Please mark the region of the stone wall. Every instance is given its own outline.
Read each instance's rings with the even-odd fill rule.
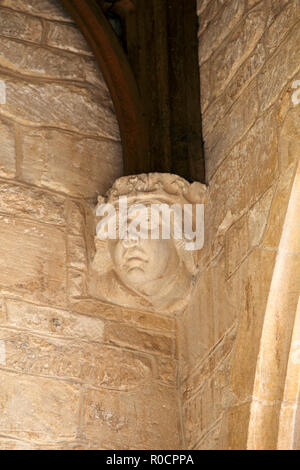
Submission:
[[[195,449],[224,448],[246,448],[250,412],[258,353],[267,300],[283,224],[300,149],[300,121],[299,90],[300,80],[299,44],[300,26],[299,22],[300,0],[227,0],[198,0],[199,24],[199,56],[207,180],[210,198],[206,208],[205,245],[202,251],[197,283],[190,305],[178,320],[180,359],[181,396],[186,447]]]
[[[180,425],[178,416],[177,369],[174,319],[144,312],[119,308],[92,299],[87,296],[87,264],[93,249],[93,229],[91,211],[95,206],[97,194],[103,194],[122,173],[121,147],[117,122],[108,90],[83,37],[56,0],[0,0],[0,140],[0,286],[1,302],[0,325],[0,449],[76,449],[175,448],[181,446]]]

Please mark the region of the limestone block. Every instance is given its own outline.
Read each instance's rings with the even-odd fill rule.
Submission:
[[[80,31],[76,26],[70,25],[64,25],[57,23],[52,22],[48,24],[47,44],[54,47],[67,50],[83,54],[93,55],[85,39]]]
[[[185,403],[193,397],[194,395],[213,374],[216,369],[225,361],[227,361],[227,358],[232,356],[232,351],[235,344],[236,334],[236,325],[235,325],[229,329],[221,340],[217,343],[192,372],[184,381],[181,388],[183,404]]]
[[[256,9],[251,11],[243,22],[242,21],[237,30],[232,34],[229,40],[216,54],[213,59],[212,71],[213,89],[217,97],[233,76],[239,67],[254,49],[262,36],[265,24],[265,13],[263,9],[259,7]],[[243,3],[237,1],[236,4]]]
[[[109,323],[105,325],[105,341],[110,344],[137,349],[141,351],[152,352],[163,354],[169,356],[174,356],[174,341],[172,337],[152,332],[139,330],[125,324]]]
[[[117,142],[111,142],[88,138],[82,138],[54,130],[24,130],[23,147],[23,158],[21,170],[24,181],[51,189],[55,191],[62,191],[74,196],[93,197],[98,193],[106,190],[114,179],[119,176],[122,170],[121,145]]]
[[[205,62],[224,40],[241,18],[244,10],[244,0],[231,0],[226,2],[221,11],[214,20],[212,20],[203,34],[199,39],[199,53],[200,65]],[[201,31],[201,23],[205,25],[205,19],[208,18],[208,8],[204,13],[204,21],[200,23],[200,33]],[[210,3],[209,8],[212,8],[218,2],[214,1]]]
[[[222,0],[221,1],[217,0],[210,2],[207,6],[205,10],[199,17],[199,24],[198,35],[200,35],[204,31],[214,18],[220,9],[220,6],[222,6]]]
[[[48,334],[52,336],[72,338],[79,338],[93,341],[102,342],[104,326],[103,322],[99,319],[72,313],[63,310],[53,309],[48,307],[44,307],[8,298],[6,301],[7,312],[5,322],[1,324],[20,329],[44,334]]]
[[[298,0],[294,0],[290,2],[280,2],[283,3],[287,3],[286,7],[282,11],[280,14],[271,25],[267,31],[266,36],[266,46],[272,54],[291,30],[299,18],[300,10],[300,5]]]
[[[70,298],[83,297],[87,296],[87,285],[86,274],[82,272],[75,269],[68,269],[68,290]]]
[[[229,113],[222,119],[218,123],[215,128],[206,138],[205,144],[206,150],[207,164],[206,168],[208,181],[210,180],[213,174],[222,161],[237,142],[249,129],[254,123],[256,119],[259,107],[256,84],[254,80],[240,97],[233,105]],[[247,106],[244,105],[246,101]]]
[[[165,357],[158,357],[157,360],[158,373],[158,377],[159,381],[166,383],[170,385],[176,386],[177,384],[178,370],[177,363],[174,359],[170,359]]]
[[[232,370],[231,387],[232,392],[236,395],[239,400],[244,400],[251,395],[253,391],[254,377],[257,365],[257,359],[265,311],[270,287],[276,255],[276,252],[267,250],[255,249],[239,269],[243,270],[242,274],[244,286],[242,291],[243,295],[240,320],[236,343],[236,348]]]
[[[123,309],[119,306],[106,303],[94,299],[82,298],[84,299],[77,300],[71,299],[70,304],[71,309],[76,312],[94,317],[112,320],[116,321],[120,321],[122,317],[122,313]]]
[[[0,37],[0,66],[13,71],[27,75],[45,77],[53,79],[62,79],[85,80],[84,62],[81,58],[67,53],[58,53],[54,50],[47,49],[39,46],[27,44]]]
[[[224,251],[222,251],[214,260],[211,265],[212,290],[211,291],[213,306],[213,311],[214,323],[213,327],[214,339],[215,345],[223,337],[238,317],[240,312],[239,307],[239,298],[238,281],[226,279],[226,263]]]
[[[1,364],[2,369],[6,368],[22,374],[31,374],[81,382],[100,388],[105,388],[125,391],[133,389],[142,384],[151,381],[152,373],[152,360],[143,355],[88,342],[72,341],[54,338],[34,336],[27,332],[23,332],[0,329],[0,339],[5,349],[5,354]]]
[[[0,153],[0,176],[6,178],[13,178],[16,172],[15,153],[15,144],[14,131],[12,126],[0,120],[0,138],[1,142]]]
[[[272,188],[265,193],[262,197],[251,209],[249,213],[248,220],[248,229],[249,249],[257,246],[261,243],[267,224],[271,206],[274,193],[274,189]]]
[[[220,450],[219,445],[220,434],[221,428],[221,420],[216,423],[200,441],[194,447],[193,445],[193,450]]]
[[[60,20],[65,22],[72,21],[71,19],[61,4],[59,0],[0,0],[0,5],[24,12],[34,15],[54,20]]]
[[[1,216],[0,221],[0,285],[4,288],[16,293],[21,293],[24,298],[30,299],[52,304],[61,305],[65,303],[65,264],[66,260],[65,237],[64,232],[55,227],[41,225],[8,217]]]
[[[197,12],[199,16],[207,6],[211,0],[197,0]]]
[[[84,133],[90,135],[111,138],[119,141],[119,131],[114,113],[111,108],[111,101],[107,102],[99,95],[99,89],[91,91],[87,89],[73,85],[68,86],[64,86],[53,83],[30,83],[27,81],[10,77],[1,76],[0,79],[5,81],[7,93],[7,97],[6,104],[0,106],[0,114],[11,118],[20,123],[32,125],[41,125],[57,127]]]
[[[272,204],[264,237],[263,243],[265,247],[270,248],[277,249],[279,245],[283,226],[291,190],[295,169],[292,165],[289,169],[280,176],[274,197],[272,201]]]
[[[68,232],[77,235],[83,235],[85,231],[85,206],[83,202],[79,202],[69,199],[68,198],[65,202],[66,219],[68,227]]]
[[[1,394],[0,413],[0,433],[6,435],[20,439],[36,440],[42,442],[55,442],[61,439],[73,439],[76,437],[78,416],[79,398],[79,392],[76,386],[57,381],[41,378],[27,376],[21,377],[15,374],[0,371]]]
[[[172,333],[175,333],[175,322],[174,318],[156,314],[157,313],[151,312],[145,312],[136,310],[132,310],[123,308],[122,311],[122,316],[123,320],[126,324],[130,324],[136,327],[139,327],[145,329],[160,330]]]
[[[243,92],[247,86],[254,77],[261,69],[265,61],[265,52],[263,44],[259,43],[251,55],[241,66],[223,94],[213,102],[205,112],[203,119],[203,131],[204,137],[209,134],[221,118],[227,113],[229,109],[236,100]],[[205,63],[203,67],[207,66]]]
[[[284,8],[290,1],[291,0],[268,0],[268,4],[267,5],[269,10],[268,15],[267,26],[269,26],[280,13]]]
[[[226,235],[226,252],[227,276],[230,276],[240,264],[246,257],[248,252],[249,246],[248,221],[247,215],[245,215],[229,229]]]
[[[87,258],[85,242],[84,238],[82,236],[68,235],[67,241],[68,249],[68,265],[78,269],[86,270],[87,266]]]
[[[154,382],[153,384],[131,393],[116,394],[112,391],[87,391],[84,404],[84,429],[87,439],[97,441],[108,448],[121,449],[180,449],[179,428],[177,409],[177,398],[175,390],[170,387],[157,386]]]
[[[258,87],[262,111],[263,111],[273,104],[279,96],[284,87],[300,68],[299,60],[300,48],[300,30],[297,24],[288,36],[288,38],[281,45],[276,52],[276,54],[271,57],[265,65],[260,74],[258,83]]]
[[[243,214],[247,208],[254,204],[257,199],[268,190],[274,181],[278,170],[278,154],[276,124],[276,115],[272,110],[257,121],[242,141],[241,144],[236,146],[219,168],[210,183],[210,196],[214,204],[210,222],[215,234],[227,215],[230,214],[229,226]]]
[[[287,171],[289,167],[296,165],[299,161],[300,137],[300,105],[298,104],[288,111],[286,115],[285,120],[280,130],[279,139],[279,157],[280,171],[283,173]]]
[[[37,221],[49,224],[61,225],[65,225],[65,217],[63,205],[64,203],[64,197],[54,194],[48,193],[39,189],[27,187],[22,185],[0,182],[0,212],[14,216],[18,216],[33,219]]]
[[[5,36],[37,43],[41,43],[42,33],[42,22],[38,18],[30,17],[21,13],[19,13],[1,8],[0,21],[0,26],[1,34]],[[3,5],[1,1],[0,6]]]

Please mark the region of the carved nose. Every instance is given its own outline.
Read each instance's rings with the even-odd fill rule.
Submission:
[[[139,245],[140,241],[140,239],[138,238],[128,238],[123,240],[122,239],[122,243],[125,248],[128,248]]]

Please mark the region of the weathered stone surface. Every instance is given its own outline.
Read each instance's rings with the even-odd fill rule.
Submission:
[[[276,252],[266,250],[256,249],[250,255],[242,265],[244,285],[243,292],[243,302],[241,308],[241,313],[234,358],[231,382],[231,390],[239,400],[243,401],[250,396],[253,390],[254,378],[257,363],[261,332],[273,271],[276,256]]]
[[[152,363],[150,359],[142,355],[85,342],[76,342],[59,339],[45,338],[31,335],[27,332],[19,332],[0,329],[0,339],[5,346],[5,356],[0,366],[19,373],[75,380],[98,387],[119,390],[127,390],[132,389],[151,380],[152,374]]]
[[[157,357],[158,377],[159,381],[175,386],[177,385],[178,372],[178,368],[177,363],[174,359],[171,359],[163,357],[159,357],[158,359]]]
[[[199,13],[203,13],[202,12],[207,6],[211,0],[197,0],[197,12],[199,16],[201,14]]]
[[[87,294],[87,281],[86,274],[81,271],[75,270],[77,269],[68,269],[68,290],[70,298],[71,300],[72,298],[85,297]]]
[[[89,47],[85,39],[80,31],[77,27],[70,25],[64,25],[57,23],[52,22],[48,24],[47,44],[51,46],[79,53],[85,54],[92,55]]]
[[[65,303],[65,273],[66,253],[64,232],[55,227],[38,225],[32,222],[25,222],[10,217],[0,216],[0,284],[3,288],[8,289],[13,292],[20,293],[26,298],[32,299],[52,304],[61,305]]]
[[[291,0],[269,0],[268,3],[268,13],[267,26],[269,26],[280,13],[284,8],[290,1]]]
[[[134,392],[118,394],[112,391],[87,391],[84,406],[84,429],[86,437],[90,440],[99,441],[108,448],[123,449],[176,449],[180,448],[179,429],[179,423],[177,409],[177,398],[175,390],[170,387],[157,386],[154,382],[151,386],[147,386]]]
[[[1,37],[0,40],[0,65],[1,67],[27,75],[37,76],[61,79],[85,80],[85,75],[84,64],[82,58],[66,53],[58,53],[49,49],[33,45],[27,44]]]
[[[106,191],[113,180],[120,175],[122,170],[121,145],[117,142],[102,141],[97,139],[82,138],[54,130],[24,130],[23,145],[23,158],[21,170],[24,181],[58,191],[62,191],[74,196],[94,197],[97,193]]]
[[[259,106],[257,92],[256,80],[254,80],[234,104],[228,114],[223,119],[219,121],[215,128],[207,137],[205,142],[207,163],[206,169],[208,181],[210,180],[213,174],[222,161],[228,154],[231,148],[238,142],[254,123],[257,116]],[[245,106],[244,102],[247,102],[247,106]]]
[[[214,20],[210,22],[205,32],[199,39],[199,53],[200,65],[205,62],[224,40],[241,18],[244,10],[244,0],[231,0],[226,2],[221,11]],[[203,26],[205,26],[206,18],[209,22],[209,18],[206,14],[204,19],[200,23],[200,33]],[[213,8],[213,6],[218,2],[212,1],[205,13]]]
[[[233,33],[229,40],[225,45],[213,58],[212,72],[213,88],[215,95],[218,96],[232,77],[238,68],[254,49],[261,37],[264,31],[265,19],[264,9],[258,8],[251,11],[246,18],[240,25],[238,29]],[[235,2],[239,4],[243,2]]]
[[[181,388],[183,403],[184,403],[191,399],[201,388],[204,383],[213,376],[214,372],[217,368],[221,367],[222,363],[232,356],[232,351],[235,343],[236,335],[236,324],[226,332],[226,333],[221,340],[218,341],[211,350],[182,383],[182,390]]]
[[[274,249],[278,249],[282,232],[282,230],[286,213],[295,171],[295,169],[292,165],[289,169],[280,176],[273,200],[264,237],[263,243],[265,247]]]
[[[7,92],[7,99],[6,104],[0,106],[0,113],[24,124],[49,126],[62,128],[97,136],[119,139],[119,132],[116,120],[115,115],[111,108],[111,103],[104,100],[96,89],[93,91],[73,85],[68,87],[52,83],[31,83],[24,80],[1,76],[1,79],[5,81]]]
[[[146,329],[161,330],[175,333],[175,322],[174,318],[164,316],[153,313],[127,309],[122,309],[122,318],[125,323],[134,325],[134,326]]]
[[[274,193],[273,187],[265,193],[262,197],[251,209],[249,213],[248,220],[248,228],[249,250],[260,245],[262,241],[267,224],[273,197]]]
[[[258,88],[261,104],[261,109],[263,111],[273,104],[280,94],[284,87],[300,68],[299,60],[300,48],[300,30],[298,25],[296,25],[289,35],[285,42],[281,44],[281,45],[276,52],[268,61],[260,74],[258,84]]]
[[[170,356],[174,355],[174,342],[173,338],[165,335],[143,331],[124,324],[119,324],[111,323],[105,325],[105,341],[111,344],[144,351],[158,353]]]
[[[84,238],[82,236],[68,235],[68,242],[67,240],[68,248],[68,264],[75,268],[84,270],[87,269],[87,258],[85,242]]]
[[[15,374],[4,372],[3,369],[0,373],[1,394],[0,413],[0,433],[6,435],[33,440],[45,442],[55,442],[61,439],[75,439],[78,425],[79,392],[76,386],[57,381],[34,377],[21,377]]]
[[[299,160],[300,138],[300,107],[299,103],[291,108],[286,114],[284,122],[280,130],[279,139],[279,159],[280,171],[283,172],[287,171],[291,166],[296,166]]]
[[[232,221],[229,225],[236,220],[272,185],[277,174],[278,164],[276,121],[275,111],[271,111],[258,120],[239,145],[236,146],[228,157],[219,168],[211,182],[210,195],[212,201],[214,202],[211,225],[216,232],[229,210],[230,212]]]
[[[15,153],[15,142],[14,131],[12,126],[0,120],[0,138],[1,142],[0,153],[0,176],[6,178],[13,178],[16,172]]]
[[[112,305],[101,302],[94,299],[84,298],[79,300],[74,300],[70,302],[71,309],[76,312],[77,312],[95,317],[112,320],[120,321],[122,317],[122,308],[119,306]]]
[[[199,17],[199,24],[198,35],[200,35],[204,31],[214,18],[220,9],[222,5],[223,1],[221,0],[217,0],[209,3],[206,8],[204,12]]]
[[[299,19],[300,9],[300,4],[298,0],[294,0],[287,3],[286,7],[275,20],[271,25],[268,30],[266,34],[266,46],[271,54],[277,48],[286,36],[290,31],[294,25]]]
[[[48,334],[59,337],[79,338],[93,341],[102,342],[104,325],[102,321],[99,319],[72,313],[66,311],[39,306],[8,298],[6,302],[7,313],[4,325],[15,327],[19,329]]]
[[[248,252],[249,243],[248,226],[248,219],[247,215],[245,215],[231,227],[228,231],[226,235],[226,254],[227,276],[230,276],[240,264],[246,257]]]
[[[20,39],[32,42],[41,42],[42,34],[42,23],[38,18],[29,17],[26,15],[1,8],[0,13],[0,25],[1,35],[13,38]],[[1,1],[0,7],[2,3]]]
[[[245,89],[250,82],[257,74],[261,69],[265,61],[265,52],[263,44],[259,43],[253,53],[239,69],[227,88],[219,98],[211,104],[204,114],[203,125],[203,131],[204,137],[209,133],[218,122],[229,110],[232,105]],[[207,64],[204,64],[203,68]]]
[[[22,216],[28,218],[36,220],[40,222],[58,225],[65,225],[64,203],[64,199],[61,195],[52,194],[36,188],[32,188],[21,185],[0,182],[0,212],[12,215]]]
[[[58,0],[0,0],[0,6],[4,6],[7,7],[41,17],[48,18],[53,20],[72,21],[71,19]]]
[[[77,235],[83,235],[85,231],[85,206],[84,202],[79,202],[72,200],[68,198],[65,203],[66,217],[68,228],[68,232]]]

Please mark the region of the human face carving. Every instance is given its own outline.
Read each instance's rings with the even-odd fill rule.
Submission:
[[[170,264],[176,264],[178,257],[172,240],[157,240],[136,238],[131,239],[111,241],[110,246],[111,254],[116,271],[122,281],[126,284],[138,290],[142,290],[145,286],[153,281],[160,281],[170,268]]]

